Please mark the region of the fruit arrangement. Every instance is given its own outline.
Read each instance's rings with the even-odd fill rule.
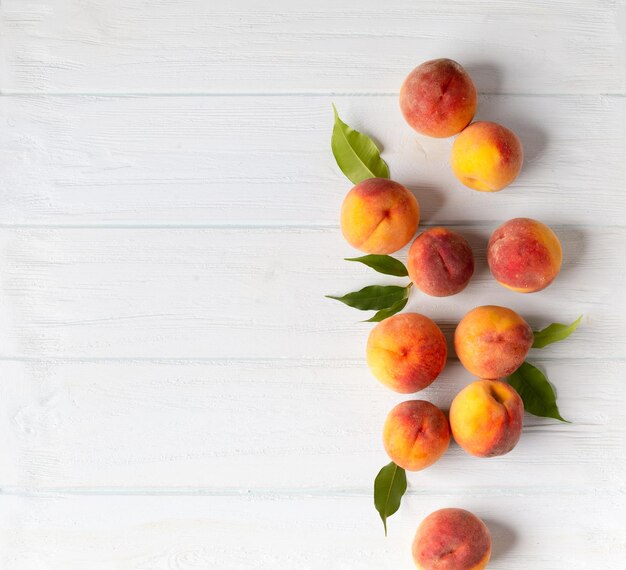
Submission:
[[[427,315],[403,312],[413,288],[434,298],[459,294],[470,282],[475,270],[474,254],[467,238],[450,229],[433,225],[417,235],[421,213],[418,198],[402,184],[390,179],[389,169],[373,140],[344,124],[333,105],[335,121],[330,145],[338,165],[354,186],[344,198],[340,217],[341,231],[347,242],[367,255],[346,259],[366,265],[381,274],[410,278],[406,286],[374,285],[340,296],[327,296],[356,309],[377,311],[366,322],[377,322],[369,334],[366,350],[367,363],[374,377],[387,388],[402,394],[414,394],[434,383],[446,365],[449,350],[443,332]],[[522,316],[507,307],[485,305],[469,309],[454,331],[454,350],[463,367],[476,378],[453,398],[448,415],[422,398],[404,401],[390,411],[381,430],[384,448],[391,462],[380,470],[374,481],[374,502],[387,534],[387,518],[397,511],[407,487],[406,471],[419,471],[432,465],[447,451],[451,437],[469,455],[486,458],[511,453],[522,435],[524,412],[565,422],[558,409],[555,392],[543,372],[525,360],[531,348],[542,348],[566,338],[578,327],[582,317],[568,325],[556,323],[535,332]],[[400,109],[407,123],[420,134],[439,138],[455,136],[449,164],[461,184],[480,192],[500,192],[519,176],[523,161],[523,146],[517,136],[503,125],[485,121],[472,122],[477,106],[477,92],[472,80],[460,64],[448,59],[437,59],[421,64],[408,75],[400,89]],[[504,222],[491,234],[486,253],[489,269],[496,282],[515,293],[536,293],[551,285],[559,274],[563,256],[560,241],[552,229],[539,221],[521,217]],[[414,564],[422,570],[441,568],[462,570],[486,568],[491,552],[491,538],[485,523],[465,510],[448,508],[431,513],[419,526],[413,545]],[[411,243],[406,264],[390,255]]]

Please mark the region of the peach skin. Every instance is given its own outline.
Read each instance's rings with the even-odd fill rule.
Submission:
[[[528,293],[540,291],[549,286],[559,273],[563,256],[560,242],[552,230],[546,225],[538,221],[526,218],[516,218],[506,222],[494,231],[489,241],[487,251],[487,259],[490,270],[496,281],[505,287],[517,292]]]
[[[503,455],[511,451],[519,441],[523,425],[524,406],[521,398],[512,386],[502,381],[480,379],[467,386],[454,398],[450,410],[450,424],[455,441],[468,453],[480,457],[491,457]]]
[[[500,379],[514,372],[524,361],[532,345],[534,338],[532,330],[526,321],[511,309],[497,306],[480,306],[467,313],[459,323],[454,333],[454,344],[457,355],[465,368],[477,377],[492,379]]]
[[[354,247],[367,253],[376,254],[390,254],[404,247],[414,235],[419,223],[419,204],[414,195],[402,185],[389,179],[373,178],[362,181],[351,189],[344,200],[341,211],[341,229],[346,240]]]
[[[517,177],[521,169],[523,161],[523,150],[521,142],[513,132],[499,124],[491,122],[480,121],[472,124],[464,130],[454,141],[451,153],[451,166],[457,178],[466,186],[475,190],[493,192],[501,190],[513,182]]]
[[[434,512],[424,519],[418,528],[413,543],[412,552],[416,567],[421,570],[483,570],[488,564],[492,550],[490,533],[484,522],[468,511],[456,508],[446,508]]]
[[[407,264],[409,275],[416,287],[426,294],[439,297],[453,295],[463,290],[469,282],[474,272],[474,257],[470,246],[466,239],[456,232],[442,227],[436,227],[425,231],[416,238],[409,251]]]
[[[387,453],[395,464],[409,471],[419,471],[435,463],[445,452],[449,446],[450,432],[448,421],[443,413],[435,406],[429,402],[420,400],[404,402],[394,407],[388,415],[383,428],[383,442]]]
[[[369,334],[366,351],[367,361],[371,371],[378,380],[391,389],[400,393],[413,393],[423,389],[432,383],[444,368],[447,356],[447,347],[445,337],[437,325],[427,317],[416,313],[403,313],[387,318],[376,325]]]
[[[473,82],[461,65],[451,59],[435,59],[423,63],[408,74],[401,87],[400,94],[400,107],[406,121],[415,130],[422,134],[437,138],[449,137],[458,133],[469,124],[475,114],[477,103],[477,95]]]

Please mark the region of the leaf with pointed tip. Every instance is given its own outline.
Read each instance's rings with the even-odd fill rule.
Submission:
[[[406,305],[408,301],[408,298],[406,298],[385,309],[381,309],[373,316],[369,319],[362,321],[365,322],[379,322],[394,315],[402,310]]]
[[[339,118],[335,105],[333,103],[334,119],[334,125],[331,140],[332,151],[338,165],[347,178],[355,184],[370,178],[389,178],[389,169],[386,163],[380,156],[380,151],[372,140],[367,136],[351,128]]]
[[[550,344],[564,340],[572,334],[578,327],[582,319],[582,315],[569,325],[557,323],[553,323],[547,327],[539,331],[534,332],[534,341],[532,347],[535,348],[542,348]]]
[[[358,291],[349,293],[341,297],[327,295],[326,297],[332,299],[340,301],[348,306],[362,310],[376,310],[387,309],[402,300],[408,297],[409,289],[411,284],[405,287],[395,286],[368,286]]]
[[[375,479],[374,486],[374,504],[376,509],[379,513],[384,525],[385,535],[387,537],[387,518],[394,514],[399,509],[402,497],[406,491],[407,487],[406,473],[404,469],[398,466],[393,462],[391,462],[382,468]]]
[[[507,377],[508,383],[515,388],[522,399],[526,411],[536,416],[553,418],[563,422],[570,423],[561,416],[556,403],[556,395],[553,388],[544,374],[539,369],[525,361],[515,372]]]
[[[370,254],[361,257],[353,258],[345,258],[345,260],[350,261],[359,262],[371,268],[380,273],[394,276],[403,277],[408,276],[408,271],[405,265],[399,260],[387,255]]]

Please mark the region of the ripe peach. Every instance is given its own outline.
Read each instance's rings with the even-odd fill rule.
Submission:
[[[447,355],[447,347],[445,337],[437,325],[427,317],[416,313],[404,313],[387,318],[376,325],[370,333],[367,345],[367,362],[372,372],[379,381],[394,391],[401,393],[411,393],[419,391],[431,384],[444,368]]]
[[[394,407],[388,415],[383,428],[383,442],[387,453],[394,463],[407,470],[414,471],[422,470],[437,461],[445,452],[449,446],[450,432],[448,421],[443,413],[435,406],[429,402],[420,400],[404,402]]]
[[[454,398],[450,410],[450,424],[455,441],[467,452],[478,457],[490,457],[504,455],[513,449],[520,439],[523,425],[524,406],[521,398],[512,386],[502,381],[480,379],[467,386]]]
[[[454,342],[456,353],[464,367],[477,377],[492,379],[500,379],[514,372],[524,361],[534,339],[532,330],[526,321],[511,309],[497,306],[482,306],[469,311],[458,324],[454,336]]]
[[[425,135],[441,138],[448,137],[458,133],[469,124],[475,114],[477,103],[477,95],[475,87],[470,77],[460,64],[450,59],[435,59],[423,63],[410,72],[403,83],[400,92],[400,107],[406,121],[415,130]]]
[[[418,528],[413,543],[412,551],[414,562],[419,570],[483,570],[488,564],[491,553],[491,539],[489,530],[483,521],[468,511],[456,508],[446,508],[434,512],[424,519]]]
[[[462,291],[466,286],[474,273],[474,257],[470,246],[465,238],[452,230],[440,227],[436,227],[425,231],[416,238],[409,251],[408,258],[408,270],[410,278],[417,287],[426,294],[439,297],[452,295]]]
[[[559,273],[562,261],[562,250],[558,238],[548,226],[540,222],[526,218],[515,218],[503,224],[494,231],[488,243],[487,256],[489,267],[494,278],[502,285],[514,291],[528,293],[539,291],[547,287]]]
[[[362,181],[351,189],[344,200],[341,212],[341,229],[346,240],[354,247],[367,253],[378,254],[389,254],[401,249],[411,240],[417,229],[419,222],[419,204],[414,195],[406,188],[400,184],[391,180],[380,178],[373,178]]]
[[[512,131],[496,123],[480,121],[472,124],[464,130],[454,141],[451,153],[451,166],[456,176],[465,186],[480,191],[493,192],[501,190],[513,182],[517,177],[521,169],[523,161],[523,150],[521,142]]]

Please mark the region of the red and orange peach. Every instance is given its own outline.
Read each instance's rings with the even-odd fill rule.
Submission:
[[[524,319],[511,309],[497,306],[482,306],[469,311],[458,324],[454,336],[454,342],[456,353],[464,367],[478,378],[499,379],[513,373],[524,361],[533,343],[534,338],[532,329]]]
[[[502,285],[514,291],[525,293],[537,292],[549,286],[559,273],[562,261],[562,251],[560,242],[554,232],[546,225],[538,221],[527,218],[516,218],[506,222],[494,231],[489,241],[487,251],[488,264],[494,278]]]
[[[434,322],[426,316],[415,313],[403,313],[387,318],[376,325],[369,334],[367,345],[367,362],[372,372],[379,381],[394,391],[401,393],[412,393],[423,389],[432,383],[445,367],[447,352],[446,340],[442,332]]]
[[[418,528],[413,543],[412,551],[415,564],[419,570],[483,570],[488,564],[491,554],[491,539],[489,530],[483,521],[468,511],[456,508],[445,508],[432,513],[424,519]]]
[[[404,247],[414,235],[419,223],[419,204],[414,195],[404,186],[391,180],[382,178],[371,178],[363,181],[352,188],[344,199],[341,211],[341,229],[346,240],[354,247],[367,253],[378,254],[390,254]]]
[[[442,411],[429,402],[420,400],[404,402],[395,406],[387,416],[383,430],[383,442],[387,453],[394,463],[403,468],[410,471],[419,471],[433,464],[443,455],[449,446],[450,432],[448,421]]]
[[[454,398],[450,410],[450,424],[455,441],[467,452],[478,457],[490,457],[504,455],[513,449],[520,439],[523,425],[524,406],[521,398],[512,386],[502,381],[480,379],[467,386]]]
[[[451,154],[451,166],[456,176],[465,186],[479,191],[492,192],[501,190],[513,182],[517,177],[521,169],[523,161],[523,150],[521,142],[513,132],[501,125],[491,122],[479,121],[472,124],[460,133],[453,143]]]
[[[448,137],[458,133],[469,124],[475,114],[477,103],[477,94],[473,82],[462,66],[453,60],[443,58],[424,62],[409,73],[400,89],[400,107],[405,119],[410,126],[421,134],[439,138]]]
[[[466,239],[456,232],[442,227],[436,227],[425,231],[416,238],[409,251],[407,264],[409,275],[416,287],[426,294],[439,297],[453,295],[463,290],[469,282],[474,272],[474,257],[470,246]]]

